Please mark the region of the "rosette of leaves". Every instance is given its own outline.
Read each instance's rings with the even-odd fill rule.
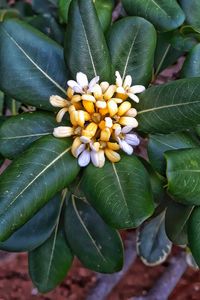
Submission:
[[[199,161],[200,151],[198,139],[192,129],[200,123],[200,78],[183,79],[158,86],[149,86],[152,78],[156,40],[156,32],[154,26],[142,17],[125,17],[113,24],[105,36],[93,0],[72,0],[69,8],[64,47],[23,21],[8,19],[0,24],[0,88],[6,95],[15,99],[24,105],[35,106],[35,111],[12,116],[2,121],[0,129],[0,152],[3,157],[11,159],[12,163],[0,177],[0,248],[9,251],[28,251],[30,276],[40,292],[48,292],[63,280],[75,256],[87,267],[98,272],[109,273],[119,271],[123,264],[123,246],[117,230],[138,227],[153,214],[156,206],[160,213],[155,213],[156,218],[149,228],[154,238],[163,242],[157,246],[169,250],[171,246],[167,236],[176,244],[189,244],[196,262],[200,256],[199,244],[195,241],[195,237],[199,232],[197,224],[199,209]],[[107,162],[103,168],[99,169],[91,165],[80,170],[77,161],[70,152],[72,142],[71,138],[59,139],[53,137],[52,133],[55,126],[55,110],[48,101],[51,95],[66,97],[67,80],[75,78],[77,72],[83,72],[91,79],[98,74],[102,80],[113,84],[116,69],[125,77],[128,73],[134,80],[134,84],[146,85],[146,91],[140,95],[140,103],[136,106],[138,113],[137,119],[139,124],[138,131],[144,137],[148,138],[148,147],[149,163],[140,159],[137,155],[128,156],[124,155],[118,164]],[[139,243],[144,262],[151,256],[151,265],[157,260],[161,260],[162,248],[152,256],[150,252],[142,250],[147,246],[148,235]],[[158,224],[163,238],[158,236],[155,229]],[[163,226],[164,222],[169,223],[173,222],[174,226]],[[165,188],[170,195],[171,201],[167,200]],[[167,208],[166,216],[163,212]]]

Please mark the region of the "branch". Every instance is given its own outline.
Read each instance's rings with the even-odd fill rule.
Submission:
[[[113,289],[120,281],[124,276],[133,263],[136,258],[137,255],[135,246],[136,242],[135,234],[131,233],[128,233],[128,236],[125,242],[125,257],[124,266],[122,270],[121,271],[111,275],[104,275],[102,274],[97,276],[97,283],[95,287],[91,289],[88,296],[85,300],[94,300],[99,299],[97,300],[102,300],[106,299],[109,294]]]
[[[186,270],[187,268],[185,253],[181,253],[180,255],[171,258],[170,263],[166,270],[161,277],[157,281],[154,286],[149,292],[146,296],[136,297],[131,298],[130,300],[167,300],[170,295],[173,291],[175,287]]]

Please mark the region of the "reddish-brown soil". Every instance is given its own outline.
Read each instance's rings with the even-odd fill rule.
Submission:
[[[12,254],[4,259],[0,260],[0,300],[78,300],[82,300],[86,299],[87,294],[91,287],[95,285],[95,274],[92,272],[83,268],[79,262],[75,261],[73,266],[66,279],[60,286],[52,292],[44,295],[38,294],[36,289],[33,287],[28,275],[27,262],[27,258],[26,254]],[[145,295],[169,264],[166,262],[160,266],[152,268],[144,266],[138,258],[121,282],[113,291],[107,300],[128,300],[129,298],[134,296]],[[188,268],[188,269],[171,296],[170,300],[200,300],[200,272]]]

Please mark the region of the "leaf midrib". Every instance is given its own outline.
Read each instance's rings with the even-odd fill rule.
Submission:
[[[44,172],[60,159],[64,155],[68,152],[70,151],[71,147],[69,147],[58,156],[49,164],[41,171],[37,174],[33,180],[21,191],[20,192],[9,204],[3,212],[3,213],[0,214],[0,216],[4,215],[8,209],[12,206],[19,197],[20,196],[37,180],[41,175],[43,175]],[[2,220],[1,219],[0,224],[4,221]]]
[[[50,80],[52,84],[53,82],[53,86],[54,85],[66,95],[67,94],[64,88],[63,88],[52,78],[35,62],[34,61],[28,54],[18,43],[9,33],[4,27],[3,30],[5,33],[15,45],[23,54],[34,66],[37,69],[49,80]]]

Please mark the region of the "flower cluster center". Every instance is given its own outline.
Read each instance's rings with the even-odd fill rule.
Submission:
[[[72,80],[68,80],[67,99],[64,99],[59,96],[50,96],[50,103],[55,107],[61,108],[56,117],[57,122],[61,122],[67,112],[72,126],[60,126],[54,129],[53,136],[62,138],[72,136],[73,142],[71,150],[73,155],[77,158],[79,165],[83,167],[89,164],[90,160],[97,167],[103,167],[106,158],[112,162],[118,162],[120,158],[119,150],[121,149],[129,155],[133,154],[133,147],[139,145],[139,139],[133,131],[138,125],[136,118],[137,112],[133,105],[134,101],[139,102],[139,98],[135,95],[146,90],[142,85],[131,86],[132,82],[131,76],[127,75],[123,81],[118,71],[116,74],[116,83],[111,85],[106,81],[99,83],[98,75],[89,82],[87,76],[79,71],[76,77],[76,81]]]

